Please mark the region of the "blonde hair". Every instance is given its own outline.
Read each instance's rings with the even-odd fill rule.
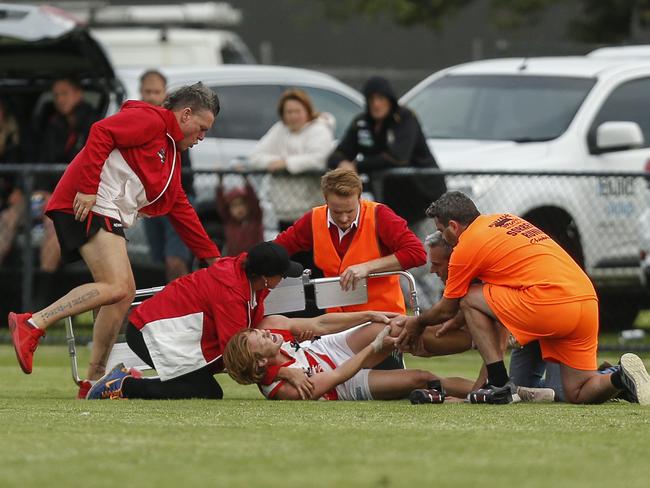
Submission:
[[[296,89],[289,89],[283,93],[278,103],[278,112],[280,119],[284,121],[284,106],[287,101],[292,100],[299,102],[305,109],[307,113],[309,122],[321,115],[315,111],[312,101],[306,92]]]
[[[249,337],[254,331],[254,329],[244,329],[235,334],[227,343],[223,353],[223,359],[226,370],[233,380],[240,384],[245,385],[257,383],[261,382],[266,372],[266,368],[258,365],[258,360],[262,358],[262,354],[250,352],[249,341]]]
[[[333,193],[337,195],[345,197],[354,195],[360,197],[363,187],[362,181],[356,172],[352,170],[338,168],[333,170],[329,171],[321,177],[321,189],[324,196],[326,199],[328,194]]]

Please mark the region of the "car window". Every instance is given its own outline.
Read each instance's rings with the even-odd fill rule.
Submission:
[[[354,117],[364,109],[359,104],[337,93],[325,89],[310,87],[299,87],[303,90],[310,96],[317,111],[322,112],[327,112],[333,115],[336,121],[335,138],[340,139],[342,135]]]
[[[425,134],[428,138],[443,138],[489,140],[510,140],[522,142],[549,140],[560,136],[567,128],[595,81],[589,78],[553,77],[548,76],[508,75],[448,75],[434,81],[413,97],[407,104],[419,117]]]
[[[210,86],[218,95],[220,101],[221,109],[216,121],[206,137],[259,140],[278,119],[277,111],[277,104],[282,92],[282,87],[273,85],[239,85],[237,86]]]
[[[590,138],[591,142],[595,142],[595,129],[604,122],[611,121],[625,121],[636,122],[641,128],[644,138],[644,147],[650,147],[650,102],[648,95],[650,92],[650,78],[640,78],[622,84],[612,92],[602,106],[592,125],[592,129],[590,132]]]
[[[246,64],[249,62],[244,53],[242,53],[233,43],[227,42],[220,48],[220,56],[222,60],[223,64]]]

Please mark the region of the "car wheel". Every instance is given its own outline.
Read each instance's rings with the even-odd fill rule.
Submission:
[[[555,207],[545,207],[533,211],[527,214],[524,218],[545,232],[563,248],[576,262],[582,268],[584,268],[584,256],[579,231],[573,218],[563,210]]]
[[[600,331],[617,331],[632,328],[640,310],[645,297],[641,294],[636,294],[629,292],[620,292],[604,291],[599,293]]]

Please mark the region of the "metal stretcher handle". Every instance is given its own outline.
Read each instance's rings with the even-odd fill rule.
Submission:
[[[406,271],[399,271],[389,271],[368,274],[368,278],[399,275],[401,277],[406,279],[409,289],[409,301],[414,314],[419,316],[420,310],[417,294],[417,289],[415,279],[412,274]],[[315,285],[325,283],[340,282],[340,276],[336,277],[316,278],[310,278],[311,270],[308,269],[303,272],[303,283],[306,284]]]

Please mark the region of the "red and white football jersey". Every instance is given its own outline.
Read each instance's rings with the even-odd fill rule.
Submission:
[[[332,370],[336,368],[334,361],[326,354],[318,353],[310,349],[311,341],[306,341],[299,344],[295,336],[286,330],[273,329],[269,332],[280,334],[285,338],[280,350],[281,354],[287,358],[285,363],[268,368],[265,378],[258,385],[259,389],[266,398],[273,399],[285,381],[277,377],[278,370],[283,367],[295,368],[299,368],[306,372],[309,376]],[[336,389],[332,389],[321,397],[320,400],[338,400]]]

